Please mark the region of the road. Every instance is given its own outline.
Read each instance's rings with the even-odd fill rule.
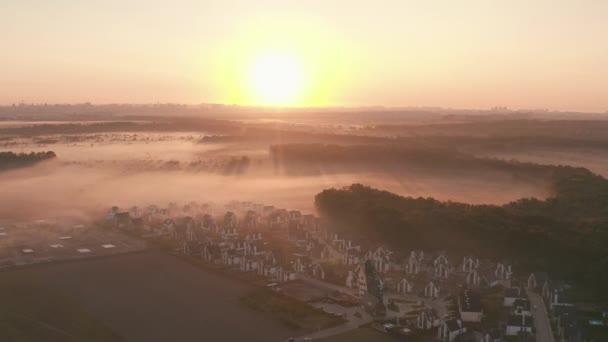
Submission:
[[[556,342],[554,340],[548,315],[543,299],[540,295],[531,291],[528,291],[528,295],[532,306],[532,313],[536,330],[536,342]]]
[[[339,326],[322,330],[303,336],[296,338],[295,341],[304,341],[307,339],[317,340],[336,335],[342,334],[366,324],[373,322],[373,318],[360,307],[344,307],[337,304],[325,303],[313,304],[313,305],[324,310],[325,311],[340,314],[345,314],[347,322]],[[337,285],[311,278],[303,274],[298,274],[297,278],[312,285],[332,291],[337,291],[349,294],[354,295],[354,290],[346,287]],[[355,312],[359,313],[360,317],[355,316]]]

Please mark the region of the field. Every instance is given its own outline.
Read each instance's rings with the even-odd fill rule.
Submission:
[[[387,334],[368,328],[363,327],[355,330],[353,330],[347,333],[327,338],[318,341],[325,342],[386,342],[393,342],[398,341],[392,337]]]
[[[277,320],[241,305],[237,299],[252,289],[248,286],[222,276],[204,271],[180,260],[157,251],[149,252],[83,261],[53,264],[42,267],[31,267],[0,273],[0,277],[30,284],[34,288],[21,288],[18,284],[12,287],[20,289],[16,296],[4,279],[1,283],[4,289],[3,296],[11,299],[8,306],[3,299],[3,307],[12,308],[4,312],[2,333],[25,337],[16,341],[81,341],[86,330],[88,341],[121,341],[118,335],[129,341],[236,341],[241,340],[267,342],[272,341],[282,341],[292,333]],[[67,332],[54,339],[46,336],[56,336],[46,332],[43,338],[34,334],[28,321],[18,325],[11,321],[9,313],[35,318]],[[36,291],[40,286],[44,291]]]
[[[37,275],[38,268],[25,271],[5,271],[0,273],[0,301],[2,305],[0,311],[0,341],[12,341],[16,342],[25,341],[67,342],[79,341],[102,342],[121,342],[125,340],[88,313],[74,300],[54,289],[49,288]]]

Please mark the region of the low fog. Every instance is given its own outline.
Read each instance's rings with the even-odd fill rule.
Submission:
[[[501,204],[524,197],[545,197],[549,195],[548,186],[541,182],[514,182],[511,175],[504,173],[469,174],[444,171],[441,176],[379,166],[327,164],[314,166],[314,173],[303,169],[298,172],[296,164],[282,165],[270,160],[268,147],[252,147],[245,144],[199,144],[200,133],[163,134],[122,133],[85,136],[70,142],[61,141],[51,144],[40,144],[23,139],[12,151],[55,151],[58,157],[31,167],[0,172],[0,216],[9,219],[38,219],[62,216],[89,218],[114,205],[123,206],[165,205],[170,202],[185,203],[189,201],[223,203],[233,200],[249,201],[314,212],[314,195],[326,188],[347,186],[353,183],[359,183],[409,196],[434,197],[438,199],[476,203]]]

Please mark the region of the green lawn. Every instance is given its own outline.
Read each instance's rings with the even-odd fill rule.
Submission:
[[[240,298],[241,303],[255,310],[271,314],[278,318],[287,326],[294,329],[302,329],[308,331],[313,331],[332,327],[344,323],[343,319],[329,314],[319,309],[276,292],[264,288],[255,290]]]
[[[12,341],[17,342],[34,341],[57,342],[87,341],[94,342],[99,341],[118,342],[124,340],[102,324],[82,310],[77,304],[41,283],[39,280],[29,274],[16,270],[0,272],[0,341]]]

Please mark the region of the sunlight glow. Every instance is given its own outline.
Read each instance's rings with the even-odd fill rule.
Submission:
[[[251,69],[250,81],[255,100],[258,104],[267,105],[293,105],[298,102],[298,97],[300,97],[304,84],[304,80],[302,67],[294,57],[285,54],[277,53],[269,53],[260,56],[256,59]]]

